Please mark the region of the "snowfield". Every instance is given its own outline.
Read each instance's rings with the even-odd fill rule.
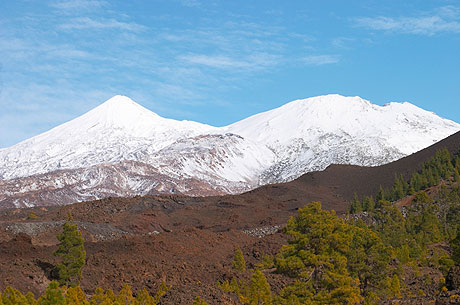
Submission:
[[[142,195],[154,192],[165,193],[178,192],[191,195],[233,193],[249,190],[261,185],[292,180],[307,172],[324,169],[331,164],[348,164],[372,166],[384,164],[418,151],[460,130],[460,125],[417,107],[409,103],[390,103],[384,106],[375,105],[359,97],[346,97],[338,95],[326,95],[291,102],[272,110],[258,114],[225,127],[215,127],[191,121],[178,121],[161,117],[124,96],[115,96],[82,116],[8,148],[0,149],[0,202],[14,202],[15,206],[37,205],[27,195],[56,204],[113,196],[127,196]],[[59,203],[59,194],[65,193],[64,200]]]

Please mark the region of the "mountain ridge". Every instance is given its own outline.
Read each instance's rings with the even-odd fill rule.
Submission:
[[[221,195],[225,193],[240,193],[267,184],[290,181],[305,173],[324,169],[331,164],[351,164],[367,166],[374,166],[391,162],[430,145],[460,130],[460,125],[417,107],[409,103],[392,103],[380,107],[358,97],[345,97],[338,95],[326,95],[291,102],[224,127],[216,127],[190,121],[178,121],[161,117],[124,96],[116,96],[81,116],[32,138],[0,151],[0,191],[4,194],[0,201],[0,206],[13,203],[17,206],[41,205],[48,201],[54,204],[66,204],[75,201],[103,198],[107,196],[131,196],[161,192],[186,194],[198,196],[202,187],[202,195]],[[58,203],[49,188],[55,192],[66,192],[66,200]],[[140,175],[127,169],[122,162],[135,162]],[[117,173],[118,179],[100,176],[103,172]],[[47,182],[45,190],[38,188],[44,176]],[[135,186],[143,179],[144,190],[140,192]],[[94,184],[104,191],[95,191]],[[182,181],[192,181],[185,185]]]

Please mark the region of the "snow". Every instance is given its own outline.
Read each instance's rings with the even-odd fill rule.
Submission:
[[[392,161],[422,149],[460,130],[460,125],[417,107],[407,102],[401,103],[390,103],[384,106],[375,105],[359,97],[346,97],[338,95],[326,95],[291,102],[272,110],[255,115],[226,127],[225,130],[266,145],[276,153],[277,161],[267,171],[264,183],[287,181],[309,171],[323,169],[332,163],[343,163],[359,165],[378,165]]]
[[[128,97],[117,95],[90,111],[75,119],[34,137],[8,148],[0,149],[0,178],[5,180],[47,173],[57,170],[80,169],[74,173],[45,183],[29,184],[23,189],[19,178],[18,189],[24,191],[49,186],[59,189],[77,180],[88,183],[80,195],[86,198],[93,196],[100,198],[103,194],[94,190],[98,185],[102,185],[109,170],[93,166],[121,164],[126,161],[135,161],[147,165],[134,167],[119,174],[121,178],[115,181],[125,193],[135,192],[142,194],[146,185],[152,186],[152,182],[146,178],[141,180],[135,175],[143,175],[146,170],[181,181],[193,178],[218,187],[223,186],[231,192],[244,189],[250,189],[262,184],[291,180],[309,171],[323,169],[334,162],[361,165],[377,165],[384,164],[420,150],[460,130],[460,125],[417,107],[409,103],[390,103],[384,106],[375,105],[359,97],[346,97],[338,95],[328,95],[293,101],[275,109],[255,115],[225,127],[215,127],[190,121],[180,121],[164,118],[137,104]],[[93,167],[91,171],[80,170]],[[161,189],[162,184],[154,183]]]
[[[417,107],[409,103],[391,103],[384,106],[374,105],[359,97],[345,97],[338,95],[328,95],[294,101],[272,110],[258,114],[233,124],[227,127],[228,131],[271,145],[288,143],[296,138],[306,139],[329,133],[338,134],[342,133],[355,137],[379,137],[387,141],[391,141],[400,151],[406,154],[414,152],[429,145],[434,141],[421,140],[420,136],[429,137],[433,140],[439,140],[459,130],[460,125]]]
[[[187,121],[179,121],[163,118],[136,103],[127,97],[117,95],[85,114],[46,132],[8,148],[0,150],[0,178],[8,179],[49,172],[58,169],[65,169],[86,167],[102,163],[114,163],[126,160],[135,160],[160,150],[180,138],[189,137],[218,130],[217,128],[208,125]]]

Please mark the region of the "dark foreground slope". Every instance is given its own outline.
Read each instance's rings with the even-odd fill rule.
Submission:
[[[376,167],[365,167],[346,165],[331,165],[324,171],[305,174],[296,180],[287,184],[292,189],[301,189],[305,187],[321,186],[329,189],[331,193],[347,200],[351,200],[355,191],[359,195],[376,195],[381,184],[384,188],[391,188],[394,181],[395,174],[402,174],[407,177],[419,168],[423,162],[431,158],[439,150],[445,147],[452,153],[457,153],[460,145],[460,133],[456,133],[441,141],[429,147],[418,152],[388,164]],[[337,210],[342,211],[342,207],[337,207]]]
[[[111,198],[59,207],[24,209],[6,209],[0,211],[0,291],[10,284],[24,291],[42,292],[52,278],[50,271],[57,262],[52,253],[56,248],[56,235],[70,211],[84,234],[88,254],[83,273],[82,288],[91,294],[96,287],[119,289],[123,282],[131,284],[135,291],[145,287],[153,292],[163,279],[173,288],[164,299],[164,304],[191,304],[195,295],[202,295],[210,304],[231,304],[235,301],[229,298],[216,287],[216,281],[230,279],[234,274],[231,263],[234,247],[240,245],[249,264],[260,262],[264,253],[275,254],[286,240],[285,236],[277,231],[297,209],[312,201],[321,201],[325,209],[335,209],[339,214],[347,211],[347,202],[355,192],[362,195],[375,194],[380,185],[391,187],[395,174],[407,174],[415,171],[440,148],[446,147],[452,152],[456,152],[460,142],[460,132],[422,151],[390,164],[378,167],[363,167],[340,165],[331,166],[324,171],[307,174],[289,183],[265,186],[241,195],[214,197],[156,196],[126,198]],[[268,274],[275,291],[284,284],[284,279]]]

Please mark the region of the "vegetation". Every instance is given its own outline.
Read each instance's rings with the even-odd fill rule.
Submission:
[[[277,273],[283,274],[294,279],[293,283],[284,287],[277,296],[272,293],[264,275],[259,269],[253,273],[250,283],[240,282],[235,278],[218,284],[225,291],[235,293],[243,304],[358,304],[364,300],[369,305],[371,300],[376,300],[386,297],[390,291],[399,296],[399,282],[395,283],[391,278],[399,280],[390,263],[395,255],[391,247],[385,245],[379,235],[361,223],[348,222],[336,216],[334,212],[322,210],[319,202],[313,202],[298,211],[298,215],[290,219],[285,229],[285,233],[291,237],[288,245],[283,246],[273,262]],[[258,267],[271,267],[270,263],[265,264],[269,259],[264,258],[264,262]]]
[[[453,252],[452,257],[453,261],[457,264],[460,264],[460,224],[457,228],[457,231],[456,238],[452,239],[451,244],[451,245]]]
[[[460,264],[460,153],[453,155],[444,149],[437,152],[435,156],[410,177],[396,176],[392,190],[380,189],[376,197],[368,196],[361,199],[355,194],[350,206],[350,212],[357,215],[348,219],[337,217],[334,211],[322,211],[320,202],[313,202],[298,210],[298,214],[289,220],[284,230],[290,241],[281,248],[276,256],[265,255],[255,270],[246,271],[246,263],[240,247],[235,248],[232,266],[236,274],[250,277],[250,281],[240,280],[240,276],[234,277],[229,281],[218,282],[218,286],[224,291],[233,294],[243,304],[253,305],[258,304],[307,304],[311,305],[330,304],[378,304],[379,300],[391,299],[395,302],[404,296],[423,297],[427,294],[423,289],[408,291],[402,279],[403,266],[412,267],[417,278],[419,267],[427,266],[437,268],[445,274],[455,263]],[[169,288],[163,282],[157,293],[152,296],[144,289],[134,296],[129,285],[125,285],[117,295],[112,291],[98,288],[89,299],[78,285],[86,255],[81,234],[70,216],[58,238],[60,243],[55,255],[62,257],[62,262],[57,267],[60,282],[51,282],[45,292],[37,299],[30,293],[25,295],[9,286],[0,296],[0,305],[73,304],[103,305],[116,304],[148,305],[157,304]],[[272,271],[290,278],[287,285],[273,293],[265,275]],[[439,285],[439,289],[445,289],[444,282],[434,281],[425,273],[424,282],[428,285]],[[410,205],[399,207],[396,202],[409,194]],[[203,305],[208,303],[196,296],[193,305]],[[450,245],[450,249],[444,250],[439,245],[445,246]]]
[[[460,177],[459,173],[460,169],[460,151],[452,156],[446,147],[436,152],[435,156],[422,164],[421,168],[407,179],[402,175],[395,175],[393,186],[391,190],[384,190],[381,186],[376,197],[377,203],[383,200],[391,201],[393,202],[401,199],[408,195],[413,195],[419,191],[438,185],[444,180],[450,180],[454,182],[460,182]],[[356,194],[350,205],[349,213],[358,213],[362,211],[369,211],[373,210],[373,206],[369,206],[368,201],[373,197],[365,197],[361,202]]]
[[[192,305],[208,305],[207,303],[198,296],[194,299],[194,301]]]
[[[63,227],[63,232],[57,235],[59,242],[58,248],[54,253],[54,255],[61,257],[62,261],[56,268],[58,273],[59,281],[59,285],[74,286],[78,285],[82,274],[82,268],[85,262],[86,253],[84,249],[84,240],[76,224],[72,224],[73,218],[69,213],[68,218]]]
[[[385,244],[390,245],[395,249],[399,261],[404,264],[416,260],[423,262],[426,260],[427,248],[430,244],[442,242],[450,243],[453,251],[452,259],[445,253],[432,262],[445,272],[455,261],[459,262],[458,253],[460,220],[460,190],[458,173],[460,169],[460,151],[453,155],[445,148],[438,151],[433,158],[423,164],[420,170],[414,173],[410,178],[406,179],[401,175],[395,177],[393,188],[385,191],[381,186],[376,198],[376,204],[372,197],[365,197],[361,200],[355,195],[350,205],[350,213],[356,214],[363,211],[368,212],[370,219],[370,228],[378,232]],[[408,195],[413,196],[411,204],[402,208],[398,208],[395,202]],[[435,186],[439,189],[430,197],[425,190]]]
[[[27,218],[28,220],[32,220],[38,218],[38,216],[33,212],[29,213],[29,214]]]
[[[238,282],[234,277],[230,282],[226,281],[220,284],[218,281],[218,286],[224,291],[228,292],[232,292],[236,294],[242,304],[256,305],[259,304],[269,305],[272,304],[272,295],[269,283],[268,283],[264,274],[260,270],[256,270],[252,275],[251,279],[249,284],[244,282]]]
[[[280,296],[283,303],[299,303],[303,304],[308,301],[312,304],[355,304],[360,302],[370,293],[384,296],[386,289],[386,277],[393,272],[389,267],[390,261],[394,255],[390,247],[385,246],[379,236],[364,225],[352,224],[338,217],[332,212],[321,210],[320,202],[313,202],[303,209],[299,210],[298,216],[290,219],[286,227],[286,233],[292,238],[288,245],[283,247],[276,259],[275,264],[278,272],[297,279],[296,283],[283,289]]]
[[[154,305],[158,304],[162,296],[170,289],[163,283],[155,295],[151,296],[145,289],[139,292],[136,297],[133,296],[130,285],[125,284],[117,296],[110,290],[105,291],[99,287],[90,299],[88,298],[79,286],[71,287],[59,286],[58,281],[52,281],[42,295],[35,299],[34,295],[30,292],[25,296],[19,291],[8,286],[0,297],[0,305],[126,305]],[[195,304],[206,304],[205,302]]]
[[[297,216],[290,219],[285,229],[285,233],[290,236],[289,244],[284,246],[273,260],[266,259],[256,266],[260,268],[276,267],[276,272],[295,279],[293,283],[283,288],[277,296],[272,293],[272,304],[374,304],[383,299],[398,299],[402,297],[404,288],[400,281],[401,265],[416,266],[428,266],[437,268],[445,274],[456,263],[460,263],[460,185],[459,187],[460,152],[452,156],[446,148],[440,151],[407,180],[402,175],[396,176],[392,191],[384,190],[381,186],[376,197],[368,196],[360,200],[356,194],[350,204],[350,213],[363,216],[347,220],[339,218],[332,212],[322,210],[320,203],[314,202],[299,210]],[[229,283],[225,282],[221,284],[222,290],[234,292],[241,297],[249,288],[235,279]],[[452,254],[440,248],[428,252],[430,246],[440,244],[451,244]],[[395,202],[411,194],[412,203],[401,208]],[[406,294],[421,297],[426,295],[424,290]],[[435,186],[437,191],[428,193],[426,189]],[[431,278],[427,277],[425,283],[431,283]]]
[[[233,269],[243,271],[247,270],[246,269],[246,265],[244,257],[240,247],[238,247],[240,246],[236,247],[234,254],[233,265]]]

